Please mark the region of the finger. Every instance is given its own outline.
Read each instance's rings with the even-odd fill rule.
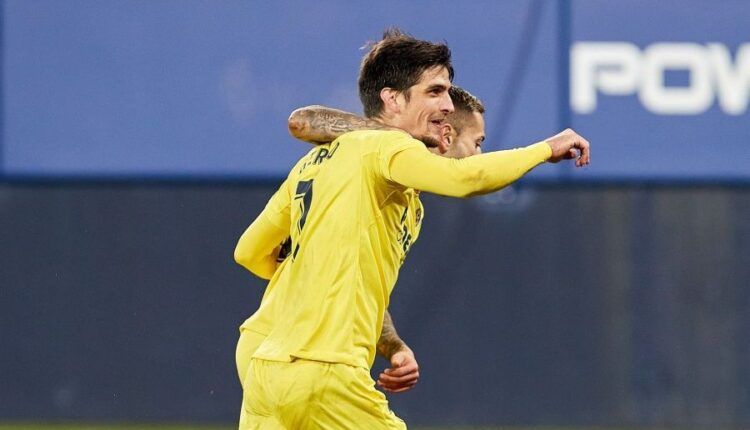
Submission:
[[[589,142],[582,138],[578,148],[581,150],[581,155],[579,158],[581,166],[590,164],[590,146]]]
[[[404,384],[378,384],[379,388],[380,388],[385,391],[388,391],[393,392],[397,390],[409,389],[417,384],[417,380],[412,382]]]
[[[390,383],[388,384],[378,381],[377,385],[381,387],[382,388],[392,390],[399,389],[405,387],[412,386],[417,384],[418,380],[413,380],[415,381],[409,381],[409,382],[394,384],[396,383]]]
[[[381,387],[383,390],[392,393],[398,393],[410,390],[411,389],[416,385],[416,381],[415,383],[399,387]]]
[[[418,371],[418,366],[414,362],[407,364],[400,367],[387,369],[383,372],[391,376],[396,376],[396,377],[405,375],[414,372]]]
[[[410,389],[416,385],[416,381],[415,383],[407,385],[390,385],[386,386],[382,385],[379,388],[384,391],[387,391],[393,393],[399,393]]]
[[[403,383],[418,379],[419,375],[418,371],[410,374],[398,377],[394,377],[383,373],[380,374],[378,380],[386,384]]]
[[[578,151],[580,151],[580,153],[575,162],[576,167],[581,167],[585,165],[585,162],[583,156],[583,148],[585,145],[582,140],[580,140],[575,142],[573,147]]]
[[[393,389],[385,388],[383,386],[383,390],[390,393],[399,393],[407,391],[413,388],[413,386],[408,386],[410,387],[405,387],[397,389]]]
[[[379,376],[378,381],[384,385],[400,384],[409,383],[415,381],[419,379],[419,374],[415,373],[396,378],[381,373]]]
[[[382,374],[378,379],[379,383],[380,381],[383,385],[402,384],[407,383],[415,381],[419,379],[419,375],[417,374],[408,375],[400,378],[392,378]]]
[[[405,364],[406,356],[405,358],[403,355],[393,356],[391,364],[393,368],[397,368]]]

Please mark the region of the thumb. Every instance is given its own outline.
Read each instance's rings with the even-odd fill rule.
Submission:
[[[399,367],[404,364],[405,358],[403,354],[399,354],[397,353],[392,356],[391,360],[391,364],[395,367]]]

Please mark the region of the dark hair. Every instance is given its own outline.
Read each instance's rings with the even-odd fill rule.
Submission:
[[[428,69],[439,66],[446,67],[449,73],[449,79],[453,80],[454,72],[450,61],[451,53],[448,47],[444,43],[438,44],[416,39],[396,28],[390,28],[384,32],[382,40],[371,45],[371,49],[362,60],[358,81],[360,98],[364,108],[365,117],[374,117],[382,113],[383,105],[380,95],[382,89],[388,87],[404,93],[408,100],[409,95],[408,90],[418,82],[423,72]]]
[[[477,97],[460,87],[453,85],[448,91],[454,106],[454,112],[448,116],[448,121],[459,134],[467,119],[475,112],[482,114],[486,111],[483,104]]]

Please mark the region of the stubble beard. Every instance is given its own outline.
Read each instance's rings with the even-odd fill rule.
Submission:
[[[427,135],[423,135],[421,136],[413,136],[418,140],[419,140],[425,144],[428,148],[432,148],[437,147],[440,145],[440,140],[432,136]]]

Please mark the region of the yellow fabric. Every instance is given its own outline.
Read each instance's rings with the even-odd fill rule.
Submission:
[[[506,186],[515,181],[537,165],[547,160],[551,155],[551,147],[545,142],[540,142],[524,148],[491,152],[461,159],[438,157],[428,151],[424,146],[411,148],[401,152],[392,159],[389,169],[390,179],[402,185],[423,191],[454,197],[464,197],[492,192]]]
[[[341,363],[367,368],[372,364],[385,310],[400,267],[411,245],[418,237],[423,211],[417,193],[385,178],[383,168],[389,165],[393,155],[407,148],[424,145],[402,132],[361,131],[347,134],[332,143],[314,148],[292,170],[289,176],[271,201],[290,201],[289,219],[276,203],[270,203],[261,215],[280,228],[284,222],[292,239],[291,254],[274,273],[258,311],[242,324],[243,328],[269,335],[258,349],[253,357],[276,361],[291,361],[295,358]],[[255,249],[272,249],[278,242],[254,245]],[[258,260],[240,253],[239,259]]]
[[[369,373],[389,296],[407,252],[419,234],[424,211],[415,188],[446,195],[465,196],[499,189],[549,157],[549,146],[545,143],[518,150],[492,153],[461,161],[444,159],[428,152],[422,143],[401,132],[361,131],[344,135],[336,141],[313,149],[293,167],[287,179],[239,241],[234,258],[258,276],[271,278],[258,311],[243,323],[237,353],[238,373],[244,388],[240,428],[406,428],[389,410],[383,394],[375,390]],[[291,255],[279,264],[276,260],[279,243],[289,235],[292,240]]]
[[[243,418],[239,426],[239,430],[262,429],[323,429],[327,430],[348,429],[389,430],[406,429],[406,424],[390,410],[385,396],[374,388],[374,383],[366,369],[335,363],[327,363],[304,360],[297,360],[288,363],[252,359],[248,373],[246,395],[243,401]]]
[[[244,387],[244,382],[249,366],[251,358],[258,347],[265,339],[266,335],[252,330],[241,330],[236,349],[236,365],[240,384]]]
[[[400,267],[411,245],[418,237],[424,210],[414,188],[448,196],[466,196],[494,191],[512,182],[549,157],[552,150],[543,142],[521,149],[484,154],[460,160],[447,159],[430,153],[422,143],[399,131],[359,131],[345,134],[332,143],[316,147],[300,160],[258,218],[243,236],[235,254],[237,260],[260,276],[272,276],[259,310],[241,326],[268,336],[253,356],[265,360],[289,362],[297,358],[369,368],[372,364],[385,310]],[[272,273],[275,262],[270,263],[285,232],[292,237],[291,255]]]
[[[296,183],[291,183],[287,178],[266,205],[264,209],[242,235],[236,247],[234,255],[236,261],[256,275],[264,279],[270,279],[261,302],[261,308],[242,324],[241,330],[251,330],[266,337],[270,331],[273,323],[276,319],[275,312],[276,306],[284,304],[283,291],[278,292],[275,286],[280,284],[284,285],[288,284],[287,279],[290,272],[281,270],[289,260],[277,261],[281,242],[290,236],[292,187],[296,187]],[[280,299],[273,298],[282,295]]]
[[[262,212],[240,237],[234,253],[235,260],[254,274],[264,279],[270,279],[276,271],[278,263],[277,258],[281,242],[289,236],[290,198],[288,181],[285,181],[277,192],[271,198]]]
[[[241,408],[239,421],[240,425],[240,429],[245,428],[249,428],[248,425],[249,416],[245,404],[249,405],[252,399],[246,386],[245,381],[247,377],[252,355],[265,338],[265,334],[258,333],[252,330],[241,330],[240,336],[237,344],[236,353],[236,364],[240,383],[243,388],[243,405]]]

